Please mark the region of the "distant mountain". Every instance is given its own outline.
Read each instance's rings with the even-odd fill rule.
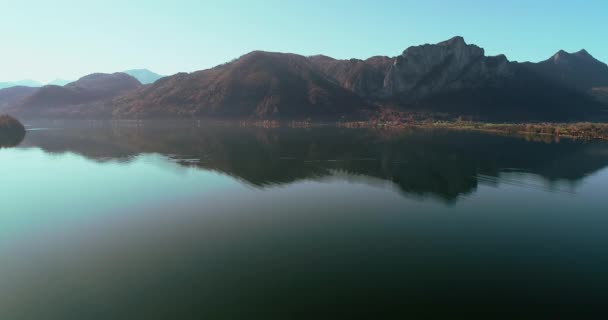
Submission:
[[[106,99],[110,99],[117,96],[140,87],[141,83],[136,79],[124,73],[105,74],[95,73],[81,78],[62,87],[51,85],[43,87],[24,99],[18,104],[9,110],[13,113],[28,116],[62,116],[71,114],[73,112],[82,113],[87,111],[83,109],[74,107]]]
[[[131,70],[123,71],[123,72],[132,76],[137,79],[143,84],[150,84],[165,76],[163,76],[155,73],[149,70],[145,69],[133,69],[135,70]]]
[[[46,85],[38,81],[32,80],[20,80],[22,81],[8,82],[0,82],[0,89],[2,89],[14,87],[41,87]],[[60,79],[56,79],[46,84],[47,85],[55,85],[62,86],[68,83],[72,82],[72,81]]]
[[[307,58],[298,55],[257,51],[245,55],[235,61],[211,69],[188,74],[183,73],[161,79],[151,85],[112,101],[114,114],[123,117],[173,117],[196,116],[247,118],[321,118],[341,116],[353,116],[366,108],[366,104],[362,98],[325,77]]]
[[[8,88],[18,86],[35,87],[39,87],[43,85],[43,84],[37,81],[33,80],[20,80],[22,81],[8,82],[0,82],[0,89]]]
[[[73,81],[62,79],[56,79],[52,81],[46,84],[49,85],[63,86]]]
[[[41,87],[45,85],[63,86],[74,81],[62,79],[56,79],[45,84],[41,82],[33,80],[24,80],[12,82],[0,82],[0,89],[1,89],[19,86],[26,87]],[[163,76],[146,69],[136,69],[132,70],[129,70],[122,72],[130,75],[138,80],[142,84],[150,84],[163,77]]]
[[[16,105],[22,102],[26,98],[36,92],[40,88],[31,87],[17,86],[1,89],[0,90],[0,111]]]

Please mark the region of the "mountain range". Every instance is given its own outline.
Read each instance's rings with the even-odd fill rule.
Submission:
[[[106,108],[112,109],[114,115],[122,117],[197,117],[201,116],[242,118],[240,117],[273,118],[279,115],[285,118],[330,117],[358,112],[367,105],[364,99],[334,82],[320,71],[305,57],[293,54],[273,53],[256,51],[245,55],[235,61],[207,70],[187,74],[183,73],[161,79],[152,84],[120,97],[106,104]]]
[[[107,74],[97,73],[83,77],[76,81],[69,83],[63,86],[48,85],[35,90],[29,95],[18,100],[18,102],[8,109],[20,115],[36,117],[41,116],[48,117],[57,116],[59,117],[73,113],[74,109],[84,112],[88,103],[112,98],[136,89],[140,87],[141,83],[135,78],[124,73],[119,73]],[[15,88],[0,90],[0,97],[4,91]]]
[[[206,70],[189,73],[181,73],[153,81],[154,77],[145,72],[131,71],[140,81],[125,73],[109,75],[96,74],[92,83],[86,76],[62,89],[51,86],[43,88],[22,99],[2,100],[3,93],[0,89],[0,106],[9,104],[8,110],[16,115],[69,117],[160,118],[200,117],[255,119],[365,119],[386,109],[410,112],[447,115],[451,117],[465,116],[473,119],[497,121],[550,121],[602,120],[607,118],[606,104],[608,100],[608,66],[594,58],[585,49],[575,53],[560,51],[547,60],[537,63],[510,62],[505,55],[486,56],[484,49],[466,42],[461,36],[443,42],[409,47],[400,55],[393,57],[378,56],[363,60],[356,59],[340,60],[321,55],[307,57],[295,54],[254,51],[228,63]]]
[[[112,76],[100,73],[88,75],[76,81],[72,81],[60,79],[54,80],[43,86],[40,82],[29,80],[2,83],[5,87],[0,89],[0,112],[4,109],[19,107],[19,113],[24,114],[36,114],[40,116],[49,116],[53,114],[61,115],[61,112],[54,109],[61,107],[66,107],[87,102],[96,101],[102,98],[110,98],[129,90],[134,89],[132,80],[125,87],[115,91],[111,90],[108,93],[108,87],[118,88],[122,85],[120,81],[113,83],[114,81],[128,78],[134,78],[140,83],[136,86],[143,84],[150,84],[164,76],[155,73],[146,69],[125,70],[123,73],[116,73]],[[49,110],[41,110],[37,113],[32,111],[43,102],[48,104]],[[96,79],[92,84],[91,79]],[[83,85],[87,90],[82,90]]]

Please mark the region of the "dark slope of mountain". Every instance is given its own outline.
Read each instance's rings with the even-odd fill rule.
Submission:
[[[39,82],[34,80],[20,80],[22,81],[6,82],[0,82],[0,89],[8,88],[13,87],[20,86],[35,87],[39,87],[43,84]]]
[[[19,104],[11,108],[11,112],[27,116],[61,116],[68,115],[75,110],[82,114],[84,111],[78,109],[85,108],[84,104],[112,98],[138,88],[142,85],[136,79],[124,73],[104,74],[97,73],[83,77],[76,81],[63,86],[44,86],[26,98]]]
[[[365,97],[376,97],[382,94],[384,84],[384,80],[394,60],[388,57],[378,56],[363,60],[354,59],[346,60],[338,60],[322,55],[308,57],[313,65],[321,71],[328,77],[343,87]]]
[[[574,53],[568,53],[562,50],[558,52],[549,59],[538,63],[525,63],[527,67],[546,78],[560,83],[570,88],[583,91],[588,91],[595,87],[604,87],[608,86],[608,65],[595,59],[584,49]]]
[[[3,89],[0,89],[0,111],[16,105],[21,103],[25,98],[31,95],[40,88],[21,86],[12,87]]]
[[[603,104],[608,105],[608,86],[606,87],[597,87],[592,89],[592,96]]]
[[[147,69],[135,69],[131,70],[123,71],[123,72],[130,75],[135,78],[143,84],[149,84],[153,83],[164,76],[161,75],[153,72]]]
[[[111,106],[114,116],[125,117],[172,117],[199,116],[245,118],[299,119],[308,118],[334,118],[342,116],[354,116],[367,106],[361,98],[332,81],[316,69],[307,58],[298,55],[257,51],[245,55],[234,61],[211,69],[188,74],[179,74],[161,79],[149,86],[114,100]]]
[[[577,121],[600,120],[605,121],[608,117],[602,106],[589,95],[565,86],[558,82],[547,78],[529,69],[527,65],[516,63],[509,63],[510,77],[499,77],[492,82],[481,82],[477,85],[444,90],[415,101],[403,103],[407,108],[417,110],[429,110],[435,112],[446,113],[452,116],[462,116],[484,121]]]

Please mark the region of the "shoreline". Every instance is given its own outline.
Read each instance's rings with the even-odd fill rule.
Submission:
[[[397,122],[381,122],[373,121],[349,122],[339,123],[338,126],[349,128],[369,128],[398,130],[412,128],[443,129],[463,131],[472,131],[498,134],[502,134],[524,136],[538,136],[590,140],[608,140],[608,123],[581,122],[571,123],[555,123],[551,122],[539,123],[500,123],[465,121],[440,121],[424,120],[426,121],[409,122],[405,123]]]
[[[200,126],[204,124],[226,125],[228,124],[240,127],[281,128],[281,127],[296,128],[334,127],[356,129],[368,129],[391,130],[397,131],[417,128],[424,129],[439,129],[482,132],[493,134],[504,134],[514,136],[525,136],[563,138],[587,140],[608,140],[608,122],[575,122],[569,123],[549,122],[496,123],[488,122],[453,120],[434,120],[430,119],[409,121],[384,121],[378,120],[344,121],[284,120],[254,120],[198,119],[109,119],[102,120],[82,119],[31,119],[30,121],[42,121],[61,122],[65,121],[110,122],[130,124],[138,126],[150,121],[153,123],[192,122]]]

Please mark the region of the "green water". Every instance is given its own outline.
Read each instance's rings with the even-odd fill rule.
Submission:
[[[608,288],[608,196],[608,144],[599,142],[538,141],[473,133],[420,130],[400,132],[328,128],[298,129],[269,129],[190,123],[28,122],[30,130],[19,148],[0,149],[0,262],[0,319],[268,319],[366,317],[414,315],[416,319],[439,315],[503,313],[589,312],[604,302]]]

